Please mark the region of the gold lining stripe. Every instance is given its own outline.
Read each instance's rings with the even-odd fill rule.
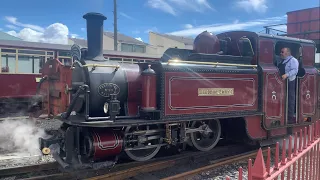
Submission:
[[[176,60],[172,59],[174,60],[168,60],[168,64],[173,63],[179,63],[194,64],[212,65],[218,66],[216,65],[227,66],[234,66],[247,67],[251,67],[255,68],[258,66],[256,65],[252,65],[242,64],[228,63],[212,62],[208,62],[194,61],[190,61]]]

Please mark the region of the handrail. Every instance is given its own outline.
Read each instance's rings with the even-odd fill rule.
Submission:
[[[85,67],[94,67],[92,68],[101,67],[112,67],[116,69],[117,71],[120,67],[120,65],[109,65],[95,64],[86,64],[82,66]]]
[[[208,62],[192,61],[187,61],[179,60],[171,59],[173,60],[168,60],[168,64],[173,63],[179,63],[194,64],[212,65],[218,66],[216,65],[229,66],[234,66],[247,67],[251,67],[255,68],[258,66],[256,65],[250,65],[242,64],[228,63],[212,62]]]

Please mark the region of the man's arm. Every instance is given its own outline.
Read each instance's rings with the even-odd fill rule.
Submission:
[[[286,73],[287,77],[291,77],[292,76],[297,75],[298,71],[299,64],[298,60],[294,59],[290,61],[290,65],[291,69]]]

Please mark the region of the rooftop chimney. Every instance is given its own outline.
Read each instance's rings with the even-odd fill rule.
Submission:
[[[99,60],[104,60],[103,53],[103,21],[107,19],[105,16],[99,13],[88,13],[83,16],[83,17],[87,22],[87,42],[88,50],[86,59]]]

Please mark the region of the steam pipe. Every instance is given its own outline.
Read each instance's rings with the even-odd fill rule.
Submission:
[[[70,115],[75,105],[77,99],[81,93],[82,92],[87,88],[87,85],[83,85],[81,86],[80,86],[71,102],[66,112],[62,113],[61,116],[63,119],[67,119]]]
[[[32,112],[34,107],[39,106],[40,102],[41,104],[42,99],[38,96],[36,95],[40,93],[40,89],[43,83],[47,80],[48,80],[48,76],[46,74],[45,76],[41,78],[41,79],[37,85],[36,90],[36,94],[32,100],[31,101],[30,105],[28,107],[27,112]]]
[[[38,84],[36,88],[36,94],[38,94],[40,90],[41,86],[42,85],[44,81],[48,79],[48,76],[46,75],[43,77],[42,77]]]
[[[86,59],[95,60],[104,60],[103,53],[103,21],[107,19],[105,16],[99,13],[95,13],[91,12],[93,13],[88,13],[83,16],[84,20],[85,18],[87,22],[87,36],[88,50]]]

